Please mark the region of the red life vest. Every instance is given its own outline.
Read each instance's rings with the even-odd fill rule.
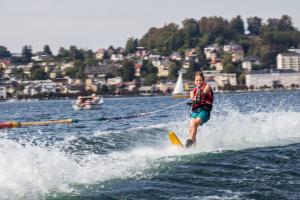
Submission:
[[[214,98],[213,92],[211,89],[211,92],[206,94],[203,94],[204,88],[205,88],[207,84],[205,83],[203,83],[200,87],[200,88],[197,87],[193,88],[193,92],[195,97],[197,97],[198,91],[199,89],[200,94],[200,98],[196,99],[197,100],[193,103],[192,110],[194,110],[200,107],[204,109],[204,110],[211,111]]]

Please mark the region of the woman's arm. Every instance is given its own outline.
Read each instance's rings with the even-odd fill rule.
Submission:
[[[210,85],[207,84],[204,89],[203,92],[204,95],[209,94],[211,93],[211,89]]]
[[[190,91],[190,99],[192,99],[193,101],[194,97],[194,92],[193,91],[194,90]]]

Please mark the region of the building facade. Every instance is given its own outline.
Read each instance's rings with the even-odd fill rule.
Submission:
[[[298,72],[291,70],[272,70],[270,71],[254,71],[250,72],[245,75],[246,86],[255,88],[266,87],[274,88],[278,86],[288,88],[293,86],[300,86],[300,72]]]
[[[300,71],[300,54],[298,53],[282,53],[277,55],[277,69],[291,69],[296,71]]]

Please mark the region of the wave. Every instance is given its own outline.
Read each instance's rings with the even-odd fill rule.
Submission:
[[[126,130],[129,138],[131,132],[148,132],[156,128],[156,134],[161,136],[156,138],[156,144],[152,145],[146,141],[139,143],[124,151],[115,150],[105,154],[98,154],[90,152],[79,154],[69,153],[63,150],[62,145],[49,146],[30,141],[15,140],[7,139],[4,132],[0,141],[0,199],[17,199],[21,198],[36,199],[42,198],[54,193],[76,193],[76,185],[85,185],[99,183],[115,179],[125,179],[131,177],[135,177],[152,176],[147,170],[159,168],[161,164],[165,162],[176,161],[182,155],[194,154],[208,152],[217,152],[227,150],[237,150],[249,148],[284,145],[300,142],[300,113],[291,111],[260,112],[254,113],[243,113],[232,110],[227,110],[226,112],[218,113],[212,116],[209,122],[199,128],[197,139],[197,146],[189,150],[183,149],[176,149],[170,145],[167,136],[167,130],[174,130],[184,143],[188,129],[188,118],[179,119],[175,122],[163,123],[144,127],[140,126]],[[106,136],[111,132],[103,132],[96,130],[92,137],[99,137]],[[70,141],[76,140],[76,137],[66,136],[65,141],[62,142],[64,146],[68,146]],[[143,139],[147,140],[147,136]]]

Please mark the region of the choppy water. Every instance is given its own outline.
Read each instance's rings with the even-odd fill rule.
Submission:
[[[161,109],[184,100],[167,97],[107,98],[101,110],[73,111],[69,100],[0,103],[0,121],[33,121],[70,118],[79,119],[81,122],[75,124],[28,127],[0,131],[0,199],[183,199],[300,199],[300,92],[293,92],[248,93],[232,94],[217,94],[215,106],[210,121],[198,130],[197,145],[193,150],[175,149],[169,143],[167,136],[169,130],[174,130],[184,142],[188,130],[189,108],[184,104],[152,115],[139,118],[100,122],[95,120],[100,117],[126,116]]]

